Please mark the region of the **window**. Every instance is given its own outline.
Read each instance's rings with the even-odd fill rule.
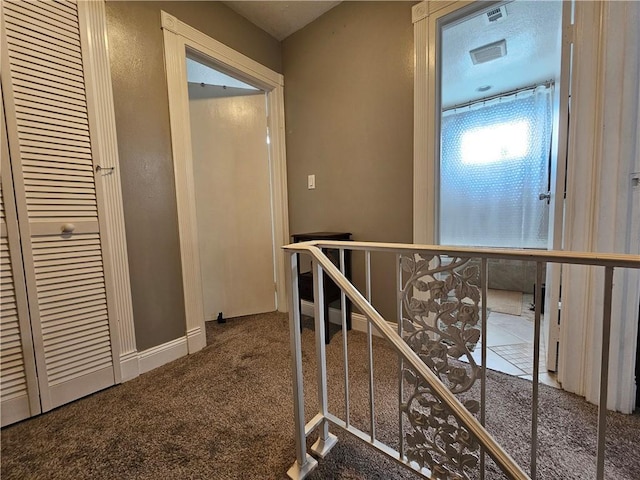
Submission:
[[[552,121],[551,88],[539,87],[534,90],[509,96],[443,113],[441,127],[440,195],[439,207],[440,243],[446,245],[522,248],[547,248],[548,205],[539,199],[539,194],[548,192],[549,161]]]

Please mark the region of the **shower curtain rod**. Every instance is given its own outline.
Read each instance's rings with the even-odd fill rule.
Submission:
[[[535,84],[505,92],[497,94],[487,97],[455,105],[446,109],[442,110],[443,114],[451,111],[472,106],[478,104],[487,102],[498,98],[516,95],[525,91],[532,90],[538,87],[543,86],[548,88],[554,85],[554,80],[547,80],[547,81]]]

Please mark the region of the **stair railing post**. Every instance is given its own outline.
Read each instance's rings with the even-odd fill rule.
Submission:
[[[324,278],[322,265],[313,258],[312,267],[313,271],[314,293],[314,307],[315,329],[317,371],[318,393],[318,403],[320,410],[320,414],[324,417],[320,426],[318,440],[311,446],[311,451],[321,458],[325,457],[337,442],[337,437],[329,432],[329,424],[327,419],[328,411],[326,363],[325,330],[325,317]],[[330,321],[327,317],[326,322]]]
[[[600,386],[598,412],[597,445],[597,454],[596,477],[599,480],[604,479],[606,438],[606,423],[608,395],[609,356],[610,346],[613,284],[614,267],[606,266],[604,274],[603,297],[602,343],[600,379]]]
[[[286,474],[293,480],[303,480],[317,465],[317,461],[306,452],[306,442],[304,408],[301,332],[300,306],[298,284],[298,254],[288,252],[290,269],[287,269],[288,283],[291,287],[289,298],[289,321],[293,392],[294,417],[295,433],[296,460]]]

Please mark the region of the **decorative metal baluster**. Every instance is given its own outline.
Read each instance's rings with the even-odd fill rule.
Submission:
[[[348,354],[347,322],[346,296],[344,290],[341,290],[341,304],[342,322],[343,344],[344,372],[345,405],[345,422],[347,429],[350,425],[350,415],[349,392],[349,377]],[[343,275],[345,274],[345,253],[344,248],[340,248],[339,253],[340,270]]]
[[[368,349],[369,371],[370,415],[370,426],[371,442],[374,442],[376,437],[375,424],[375,409],[374,386],[373,361],[372,336],[372,328],[371,321],[367,318],[367,343]],[[365,253],[365,266],[366,288],[366,296],[367,300],[371,305],[371,253],[368,249]]]
[[[486,376],[487,354],[488,309],[487,304],[488,294],[487,296],[488,284],[488,263],[486,258],[481,258],[481,269],[480,273],[481,277],[481,296],[482,300],[481,315],[481,378],[480,411],[480,423],[486,427]],[[486,463],[485,448],[480,448],[480,479],[484,480],[485,476]]]
[[[469,391],[482,373],[473,357],[469,347],[476,344],[480,338],[480,330],[477,326],[479,319],[480,289],[472,281],[477,282],[478,268],[469,266],[469,258],[453,257],[450,262],[444,262],[440,255],[416,255],[402,257],[402,267],[408,278],[404,283],[403,294],[404,313],[408,316],[403,319],[403,338],[425,363],[453,393],[458,394]],[[433,478],[469,479],[468,472],[478,465],[479,444],[464,425],[460,424],[447,406],[432,390],[430,386],[410,369],[405,369],[402,376],[414,392],[399,405],[413,430],[405,435],[407,459],[431,470]],[[463,403],[471,413],[477,414],[480,410],[480,404],[477,400],[469,399]],[[466,363],[459,361],[464,355]]]
[[[396,287],[397,303],[397,322],[398,334],[401,338],[403,334],[402,321],[403,316],[402,297],[403,284],[401,254],[396,254],[396,269],[397,283]],[[403,357],[399,354],[398,380],[399,378],[398,390],[399,405],[402,405],[404,401],[403,384],[403,374],[404,366]],[[399,446],[398,451],[400,460],[403,460],[404,454],[403,410],[399,407]]]
[[[298,282],[298,253],[288,252],[290,268],[287,272],[290,276],[291,293],[289,301],[289,320],[290,340],[293,387],[294,419],[295,431],[294,431],[296,454],[296,461],[286,474],[294,480],[303,478],[317,466],[317,461],[306,452],[306,442],[304,408],[304,398],[302,364],[302,354],[300,324],[300,314]]]
[[[597,466],[596,471],[598,480],[604,480],[604,470],[606,431],[606,423],[608,392],[608,379],[610,340],[612,300],[613,278],[614,268],[609,266],[605,268],[603,292],[603,312],[602,335],[601,369],[600,376],[600,388],[598,414],[598,429],[597,436],[598,440],[597,449]]]
[[[530,475],[533,480],[537,478],[537,467],[538,411],[539,379],[540,345],[541,330],[542,296],[543,271],[542,266],[542,262],[536,262],[535,308],[534,319],[534,335],[533,378],[533,386],[531,438],[531,448]]]
[[[326,373],[326,362],[324,304],[324,293],[323,270],[321,265],[314,259],[312,263],[314,287],[314,304],[315,326],[316,352],[317,366],[318,400],[320,412],[323,417],[318,440],[312,445],[311,450],[320,457],[324,458],[337,441],[337,437],[329,432],[329,424],[326,418],[328,413],[328,403]]]

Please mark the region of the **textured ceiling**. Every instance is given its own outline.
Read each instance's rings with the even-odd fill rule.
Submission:
[[[503,20],[494,24],[486,24],[483,15],[477,14],[461,23],[445,27],[443,31],[442,56],[442,106],[446,107],[504,92],[559,77],[560,59],[561,1],[531,1],[517,0],[506,5],[507,17]],[[476,48],[506,38],[507,48],[507,56],[483,64],[473,65],[468,51]],[[490,84],[491,90],[479,93],[476,88]]]
[[[480,11],[461,22],[443,28],[442,60],[443,69],[442,76],[442,105],[446,107],[485,97],[559,77],[560,53],[561,1],[544,1],[516,0],[506,4],[507,16],[503,21],[487,25]],[[337,1],[302,1],[224,1],[226,5],[279,40],[283,39],[305,26],[341,2]],[[507,41],[507,56],[484,64],[473,65],[468,51],[503,39]],[[477,88],[488,85],[492,87],[487,91],[478,93]]]
[[[337,1],[224,1],[225,4],[242,16],[280,41],[308,24],[341,2]]]

